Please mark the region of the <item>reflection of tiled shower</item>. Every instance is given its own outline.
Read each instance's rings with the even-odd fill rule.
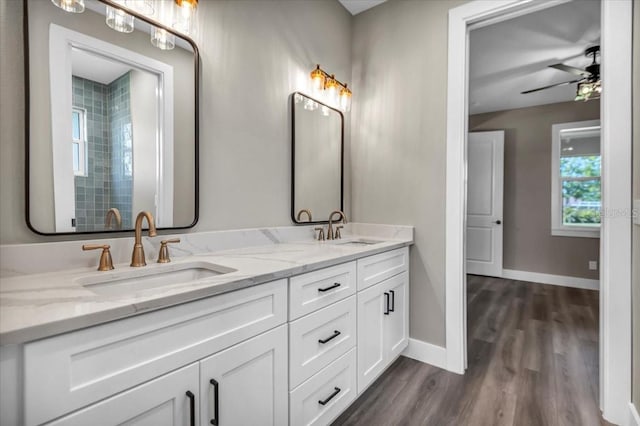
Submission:
[[[115,207],[120,211],[122,218],[122,228],[132,228],[132,141],[130,99],[130,74],[126,73],[108,85],[73,76],[73,107],[86,110],[87,166],[87,176],[75,176],[76,231],[104,230],[105,213],[111,208]]]

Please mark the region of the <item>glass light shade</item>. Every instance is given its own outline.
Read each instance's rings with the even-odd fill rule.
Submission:
[[[150,16],[154,16],[155,10],[153,0],[126,0],[125,3],[126,6],[144,15]]]
[[[593,99],[599,99],[602,91],[601,83],[599,80],[594,82],[587,82],[579,83],[577,87],[577,92],[576,96],[575,101],[587,101]]]
[[[340,87],[338,83],[335,79],[333,75],[327,79],[325,85],[326,95],[329,102],[334,106],[338,104],[339,87]]]
[[[76,13],[81,13],[85,10],[84,0],[51,0],[54,5],[67,12]]]
[[[317,68],[313,70],[310,74],[312,89],[313,93],[316,94],[320,93],[324,89],[325,83],[325,74],[320,69],[320,65],[317,65]]]
[[[153,27],[151,34],[151,43],[156,47],[162,50],[172,50],[175,46],[175,36],[164,29],[156,27]]]
[[[106,9],[106,23],[108,26],[116,31],[124,33],[129,33],[133,32],[134,28],[134,17],[127,13],[122,10],[107,6]]]
[[[175,4],[177,5],[177,11],[173,25],[174,28],[184,34],[189,35],[195,33],[196,13],[198,2],[197,0],[175,0]]]
[[[351,109],[351,104],[352,94],[351,90],[346,87],[346,84],[340,91],[340,109],[344,112],[349,112]]]

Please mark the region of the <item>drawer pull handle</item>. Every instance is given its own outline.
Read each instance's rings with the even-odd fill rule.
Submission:
[[[210,420],[210,424],[215,426],[218,425],[219,421],[219,384],[216,380],[212,379],[210,379],[210,383],[213,387],[214,395],[214,407],[213,412],[214,418]]]
[[[390,312],[394,312],[395,310],[395,291],[391,290],[390,289],[391,299],[391,307],[389,310]]]
[[[384,291],[385,303],[385,310],[384,315],[389,315],[390,310],[389,309],[389,293],[385,292]]]
[[[341,284],[336,282],[332,285],[328,287],[324,288],[319,288],[318,291],[321,292],[325,292],[341,286]]]
[[[190,419],[190,425],[192,426],[196,426],[195,417],[195,395],[190,391],[186,391],[186,395],[189,399]]]
[[[325,405],[339,393],[341,392],[341,389],[337,387],[333,388],[335,389],[334,392],[325,399],[323,400],[319,400],[318,402],[319,404],[324,406]]]
[[[317,341],[320,342],[318,343],[325,344],[333,339],[337,337],[341,334],[341,332],[337,330],[335,330],[333,335],[325,339],[321,339]]]

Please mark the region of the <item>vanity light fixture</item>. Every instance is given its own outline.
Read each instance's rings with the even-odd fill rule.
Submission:
[[[351,108],[351,103],[352,93],[345,82],[343,83],[336,79],[333,74],[329,74],[318,65],[310,74],[312,90],[317,97],[320,93],[324,93],[330,103],[336,106],[344,112],[349,112]]]
[[[106,23],[108,26],[116,31],[124,33],[129,33],[133,32],[134,28],[134,16],[127,13],[120,9],[117,9],[107,5],[106,10]]]
[[[84,0],[51,0],[54,5],[67,12],[76,13],[80,13],[84,12],[85,7]]]

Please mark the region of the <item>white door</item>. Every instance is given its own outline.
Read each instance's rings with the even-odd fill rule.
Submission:
[[[390,314],[386,311],[386,297],[383,293],[383,284],[379,283],[357,294],[357,324],[358,360],[357,364],[358,372],[358,393],[362,392],[378,375],[384,369],[386,361],[384,343],[384,317]]]
[[[198,395],[199,391],[198,364],[195,363],[168,374],[81,410],[48,424],[64,426],[84,426],[89,425],[102,426],[118,425],[139,426],[194,426],[198,424]]]
[[[384,328],[384,345],[388,363],[401,353],[405,349],[408,344],[408,293],[408,273],[404,272],[384,281],[384,293],[388,294],[389,305],[388,309],[389,313],[384,319],[385,323]]]
[[[502,277],[503,241],[503,205],[504,131],[469,132],[468,145],[467,203],[466,253],[467,261],[467,273],[480,275]]]
[[[253,426],[286,425],[288,421],[288,365],[287,324],[279,327],[220,352],[200,362],[201,404],[201,424],[227,426]]]

